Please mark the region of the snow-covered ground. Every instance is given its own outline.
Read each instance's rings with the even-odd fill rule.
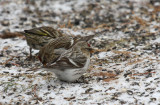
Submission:
[[[29,29],[33,27],[46,26],[51,26],[60,29],[66,34],[81,35],[89,35],[105,29],[108,30],[92,40],[91,42],[92,46],[99,49],[101,51],[92,55],[89,71],[84,76],[87,83],[69,83],[58,80],[55,75],[49,72],[41,70],[42,66],[36,57],[38,50],[34,50],[33,54],[35,57],[32,61],[28,61],[29,52],[29,48],[24,37],[19,37],[3,39],[0,39],[0,104],[4,105],[8,104],[27,105],[33,104],[42,105],[84,105],[102,105],[107,104],[112,105],[118,105],[122,104],[131,105],[156,105],[160,104],[160,40],[160,2],[156,2],[147,0],[141,0],[141,3],[137,0],[105,0],[79,0],[75,1],[70,0],[60,1],[44,0],[32,2],[32,0],[14,0],[10,1],[0,0],[0,33],[5,36],[7,32],[23,31],[25,29]]]

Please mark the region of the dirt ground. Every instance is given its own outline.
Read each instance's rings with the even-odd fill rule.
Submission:
[[[122,104],[129,105],[160,105],[160,26],[160,2],[157,0],[37,0],[33,1],[31,0],[0,0],[0,105],[7,105],[11,104],[18,105],[94,105],[118,105]],[[90,41],[92,47],[97,48],[99,52],[94,53],[91,58],[91,63],[88,72],[85,74],[83,79],[88,82],[76,83],[69,83],[58,80],[54,74],[43,70],[42,65],[36,57],[38,50],[33,51],[34,58],[30,61],[28,60],[29,52],[29,47],[26,42],[25,37],[17,32],[41,26],[50,26],[68,35],[82,35],[82,36],[100,33],[97,37]]]

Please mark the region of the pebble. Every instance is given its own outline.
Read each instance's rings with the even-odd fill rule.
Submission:
[[[10,24],[8,20],[5,20],[0,23],[4,26],[9,26]]]

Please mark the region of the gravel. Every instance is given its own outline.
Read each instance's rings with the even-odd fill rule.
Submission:
[[[99,0],[55,0],[38,0],[34,1],[30,0],[11,0],[13,1],[0,0],[0,7],[0,60],[0,104],[4,105],[7,104],[26,105],[30,104],[39,105],[64,105],[69,104],[74,105],[78,104],[89,105],[102,105],[107,104],[111,105],[120,104],[132,105],[136,104],[141,105],[156,105],[160,104],[160,51],[160,2],[157,0]],[[92,47],[97,48],[99,52],[94,53],[91,58],[91,64],[88,71],[82,78],[87,82],[69,83],[58,80],[54,74],[43,70],[41,65],[36,56],[38,52],[37,50],[33,50],[34,59],[30,61],[28,60],[29,52],[29,48],[26,43],[25,38],[17,33],[18,32],[40,26],[50,26],[59,30],[66,34],[81,35],[86,35],[97,34],[98,32],[105,31],[90,41]]]

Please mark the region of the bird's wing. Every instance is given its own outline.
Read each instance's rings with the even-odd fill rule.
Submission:
[[[56,38],[63,36],[63,35],[60,31],[53,29],[55,28],[49,27],[38,27],[40,28],[35,28],[28,30],[24,30],[25,34],[30,35],[34,35],[45,36],[49,37]]]
[[[44,63],[48,63],[50,64],[56,62],[61,55],[63,53],[70,47],[72,43],[71,42],[72,38],[71,38],[67,36],[63,36],[65,37],[60,37],[54,40],[53,40],[46,45],[41,49],[39,53],[39,57],[44,57],[42,58],[44,61]],[[43,64],[43,61],[42,62]]]
[[[52,37],[56,38],[61,37],[65,35],[63,34],[58,30],[55,29],[51,27],[41,27],[40,30],[45,33],[49,35],[51,37]]]
[[[65,37],[60,37],[48,43],[45,47],[48,49],[49,49],[49,53],[53,51],[50,51],[50,49],[58,49],[62,48],[67,49],[71,46],[73,38],[72,40],[72,38],[68,36],[63,36]]]
[[[54,67],[69,68],[80,68],[84,67],[85,63],[86,65],[87,57],[80,53],[76,53],[72,54],[74,53],[70,54],[70,50],[69,52],[67,51],[64,55],[60,55],[62,56],[56,61],[57,62],[50,67]]]
[[[32,35],[47,36],[48,34],[45,32],[41,31],[42,27],[38,27],[40,28],[35,28],[28,30],[24,30],[25,33],[29,35],[31,34]]]

